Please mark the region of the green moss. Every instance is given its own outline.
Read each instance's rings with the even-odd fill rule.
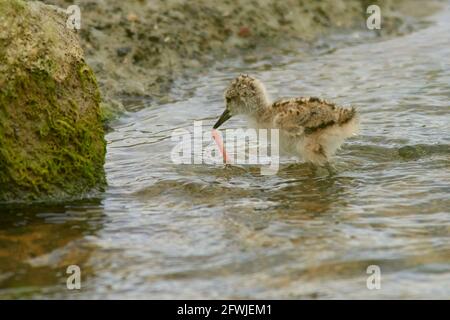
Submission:
[[[0,120],[0,161],[5,169],[0,187],[0,192],[5,200],[25,196],[27,200],[40,198],[44,195],[49,196],[59,189],[58,195],[62,190],[69,195],[74,195],[85,192],[99,184],[104,185],[103,161],[105,152],[105,146],[97,96],[95,102],[97,111],[87,117],[79,118],[77,103],[72,99],[63,101],[56,99],[56,92],[57,86],[52,78],[42,72],[38,72],[17,80],[10,85],[6,93],[1,95],[0,106],[4,110],[10,106],[19,105],[25,107],[23,114],[16,114],[12,120],[13,111],[9,113],[9,117]],[[90,95],[89,90],[95,89],[95,82],[83,79],[77,74],[79,82],[84,82],[82,95]],[[24,144],[18,143],[10,124],[16,122],[19,138]],[[27,88],[26,96],[17,93],[17,88]],[[43,123],[39,126],[34,127],[35,123]],[[70,95],[70,93],[63,90],[64,94]]]
[[[26,6],[24,1],[20,0],[0,0],[0,14],[5,15],[13,13],[20,13],[26,9]]]
[[[0,94],[0,201],[66,200],[73,197],[79,197],[94,189],[102,189],[106,185],[103,167],[106,148],[100,106],[101,99],[94,73],[82,59],[67,58],[67,62],[58,60],[59,56],[53,57],[46,48],[50,45],[46,38],[41,40],[45,49],[36,51],[38,56],[29,61],[25,60],[14,61],[13,65],[5,65],[10,71],[0,75],[0,81],[3,85]],[[21,5],[21,1],[14,0],[9,7],[5,5],[4,0],[0,0],[0,15],[8,11],[3,9]],[[0,56],[8,55],[4,45],[0,50]],[[67,75],[56,74],[60,70],[68,70]],[[12,28],[9,36],[16,37],[13,33],[16,29]],[[64,69],[60,68],[62,63],[67,63]],[[20,29],[26,24],[21,23]],[[54,33],[49,36],[54,37]]]

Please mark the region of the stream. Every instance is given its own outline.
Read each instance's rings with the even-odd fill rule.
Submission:
[[[105,169],[109,186],[102,198],[58,205],[7,208],[0,221],[0,298],[125,298],[129,299],[270,298],[450,298],[450,10],[446,9],[431,18],[430,25],[403,36],[365,40],[363,32],[332,36],[327,46],[305,53],[291,53],[251,62],[236,60],[219,62],[190,81],[180,80],[170,95],[176,98],[160,106],[142,100],[144,106],[111,123],[113,129],[106,137],[108,143]],[[345,105],[357,106],[361,120],[361,134],[348,140],[336,155],[333,172],[319,170],[310,165],[282,158],[277,175],[261,176],[257,165],[231,166],[204,164],[174,164],[171,159],[173,129],[181,128],[192,132],[194,121],[202,121],[205,130],[209,130],[223,110],[223,90],[238,73],[247,73],[261,79],[272,97],[317,96]],[[82,290],[67,290],[66,267],[77,264],[82,271]],[[369,290],[367,267],[377,265],[381,272],[381,289]],[[225,124],[224,128],[243,128],[246,121],[236,116]]]

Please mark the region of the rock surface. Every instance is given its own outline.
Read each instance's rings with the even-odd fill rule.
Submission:
[[[19,0],[0,0],[0,201],[32,201],[61,200],[82,196],[96,188],[102,188],[105,182],[103,167],[105,152],[105,143],[100,104],[101,100],[95,76],[84,60],[77,34],[66,26],[67,15],[54,7],[45,5],[39,2],[26,2]]]

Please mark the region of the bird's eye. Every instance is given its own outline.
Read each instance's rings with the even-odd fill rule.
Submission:
[[[231,98],[230,97],[226,97],[226,102],[229,103],[231,102]]]

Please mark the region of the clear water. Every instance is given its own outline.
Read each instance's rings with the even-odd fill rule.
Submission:
[[[124,116],[113,124],[114,131],[107,135],[108,147],[106,170],[109,187],[102,199],[70,204],[29,208],[5,208],[0,221],[0,297],[105,298],[450,298],[450,13],[448,9],[435,17],[431,26],[402,37],[366,41],[364,32],[330,40],[332,50],[314,50],[309,54],[289,53],[248,64],[238,61],[227,61],[205,71],[197,80],[180,82],[171,94],[180,100],[161,105],[152,105]],[[240,72],[250,73],[263,81],[273,97],[308,95],[320,96],[345,105],[356,105],[361,113],[362,127],[361,134],[347,142],[335,159],[335,172],[322,171],[306,164],[296,164],[286,160],[276,176],[260,176],[258,166],[229,167],[206,165],[174,165],[170,159],[172,129],[179,128],[192,130],[193,120],[203,120],[206,130],[211,127],[223,109],[222,92],[229,81]],[[66,287],[66,266],[78,264],[82,272],[82,290],[69,292]],[[369,265],[378,265],[381,270],[381,290],[368,290],[366,269]],[[237,118],[227,122],[227,127],[241,127],[245,122]]]

